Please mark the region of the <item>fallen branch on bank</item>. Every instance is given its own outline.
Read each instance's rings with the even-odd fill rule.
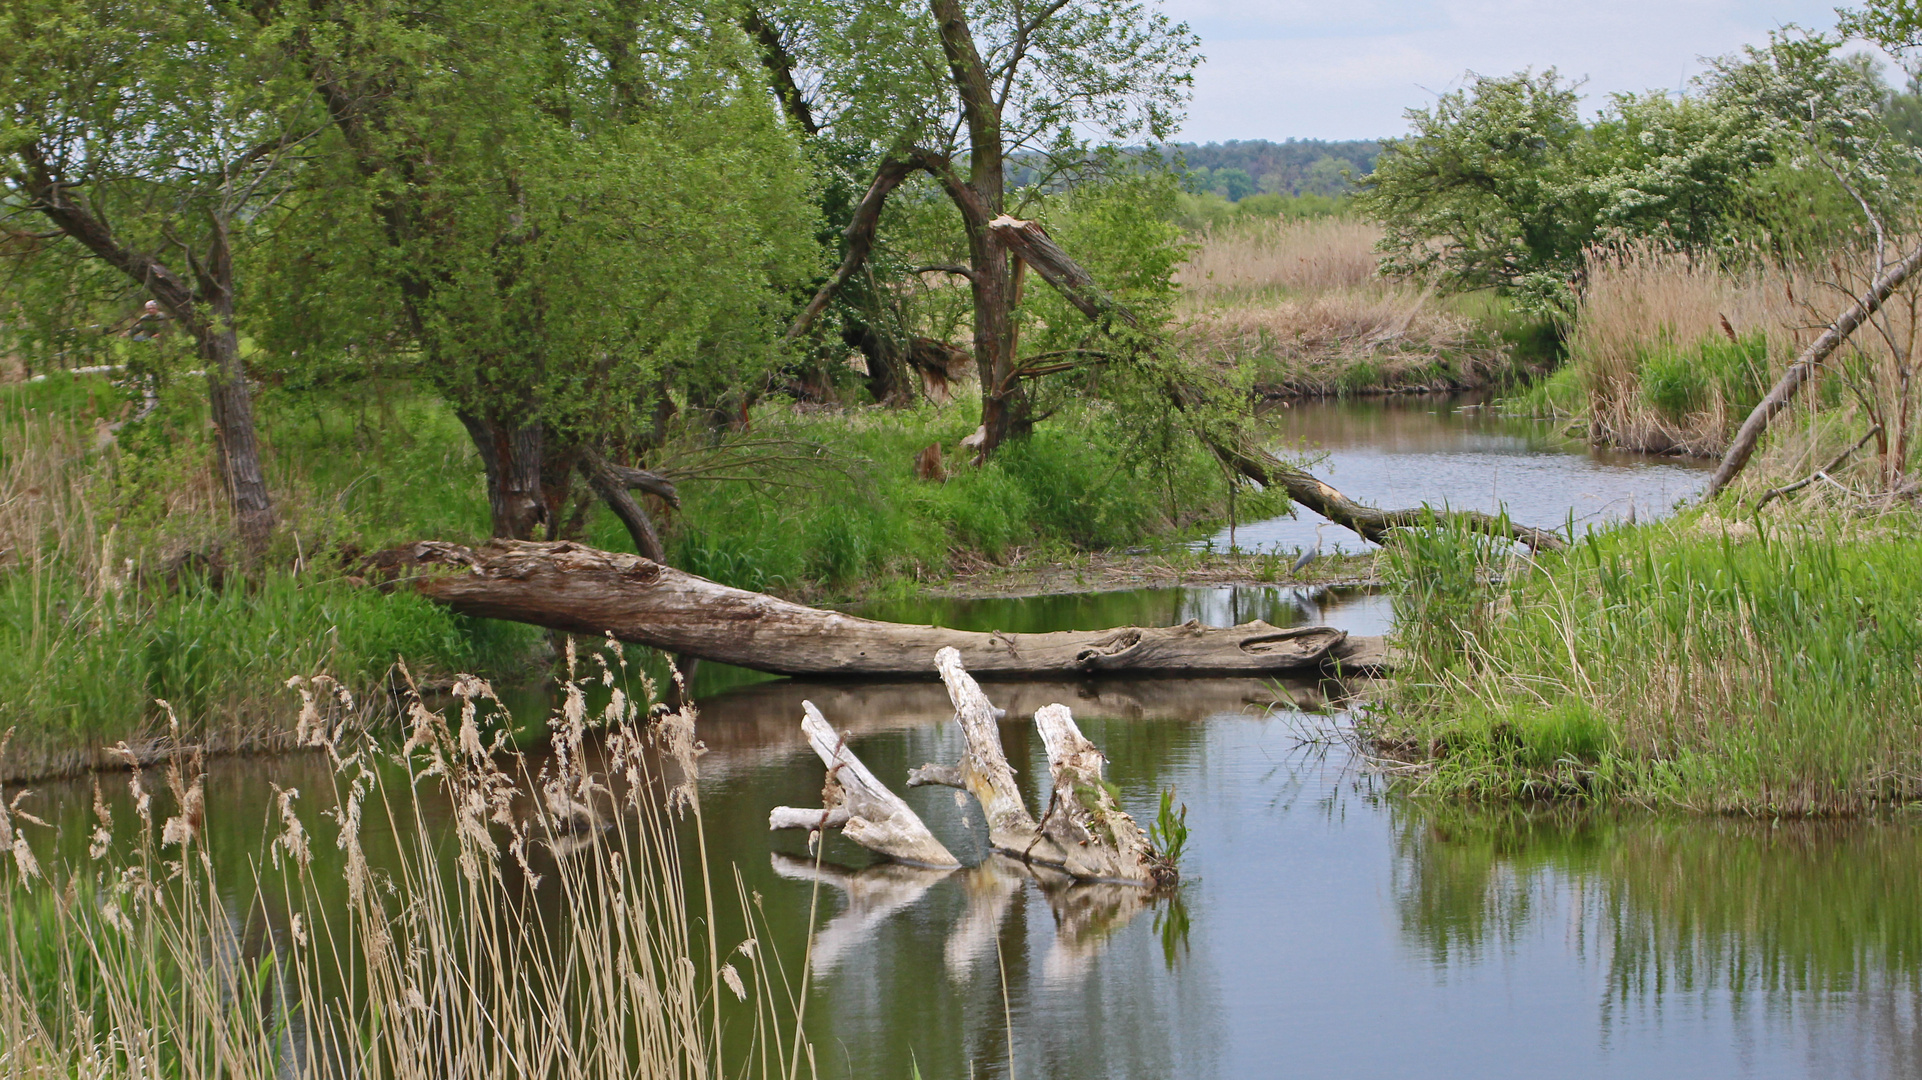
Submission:
[[[1538,551],[1560,549],[1564,542],[1555,532],[1512,523],[1507,519],[1477,512],[1426,508],[1383,510],[1358,503],[1312,475],[1287,464],[1238,433],[1231,437],[1200,429],[1196,433],[1228,469],[1265,487],[1279,486],[1296,502],[1378,544],[1392,529],[1418,527],[1432,520],[1456,521],[1481,532],[1523,543]],[[1092,321],[1105,326],[1118,322],[1139,330],[1138,320],[1126,307],[1114,301],[1076,261],[1059,248],[1038,223],[1003,215],[989,224],[1006,246]],[[1193,385],[1174,384],[1169,387],[1169,397],[1184,411],[1194,411],[1206,397]]]
[[[1205,627],[1194,621],[1175,627],[1033,634],[979,633],[861,619],[715,583],[638,556],[602,551],[572,543],[495,540],[479,549],[428,540],[370,556],[367,572],[386,588],[406,587],[466,615],[510,620],[597,637],[605,635],[674,653],[785,675],[928,677],[928,656],[951,647],[975,673],[999,677],[1117,672],[1193,675],[1244,675],[1327,669],[1360,674],[1385,667],[1391,656],[1382,637],[1357,637],[1331,627],[1279,628],[1258,620],[1230,628]]]
[[[1876,425],[1851,446],[1840,453],[1827,464],[1801,480],[1765,491],[1757,500],[1753,509],[1758,513],[1773,500],[1800,490],[1819,480],[1831,480],[1830,474],[1881,432],[1881,425]]]

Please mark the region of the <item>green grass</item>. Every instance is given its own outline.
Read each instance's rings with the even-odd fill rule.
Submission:
[[[1671,419],[1680,419],[1708,407],[1716,396],[1726,403],[1732,415],[1745,416],[1767,391],[1770,373],[1767,336],[1759,331],[1737,340],[1711,335],[1685,347],[1665,340],[1651,344],[1639,353],[1637,367],[1642,393],[1651,405]]]
[[[1592,534],[1563,553],[1544,555],[1531,573],[1480,538],[1438,531],[1393,555],[1410,666],[1372,733],[1383,747],[1432,766],[1417,784],[1424,792],[1498,798],[1566,797],[1761,814],[1855,813],[1922,798],[1922,624],[1922,547],[1914,520],[1895,516],[1869,526],[1837,519],[1761,533],[1696,513],[1657,525]]]

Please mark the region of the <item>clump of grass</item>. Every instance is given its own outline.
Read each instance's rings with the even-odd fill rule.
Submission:
[[[1585,409],[1594,438],[1625,449],[1705,455],[1720,454],[1737,424],[1797,350],[1808,315],[1794,298],[1812,296],[1812,283],[1803,276],[1761,265],[1739,270],[1648,248],[1592,252],[1588,261],[1588,282],[1568,340],[1570,362],[1586,394]]]
[[[476,711],[494,695],[483,681],[462,679],[458,716],[410,705],[411,738],[391,760],[370,745],[338,746],[323,726],[311,736],[335,764],[333,842],[324,844],[297,791],[280,792],[277,833],[253,883],[219,880],[207,852],[199,757],[176,754],[164,768],[164,793],[135,768],[137,838],[124,860],[102,839],[85,865],[40,865],[20,830],[40,826],[14,804],[0,809],[0,913],[0,1036],[9,1075],[257,1077],[508,1075],[560,1078],[717,1075],[794,1076],[811,1053],[801,1032],[796,986],[766,946],[766,917],[734,882],[747,930],[742,942],[714,940],[718,886],[706,859],[692,711],[644,713],[652,687],[631,685],[617,645],[596,659],[614,697],[602,716],[590,716],[570,642],[564,702],[549,721],[553,756],[540,768],[480,735]],[[110,837],[115,823],[97,798],[100,835]],[[531,903],[533,889],[559,894],[557,906]],[[376,874],[368,853],[377,849],[388,872]]]
[[[1762,531],[1703,511],[1656,525],[1594,533],[1565,552],[1539,556],[1528,573],[1476,591],[1467,585],[1467,559],[1458,552],[1430,551],[1409,557],[1416,569],[1444,583],[1437,602],[1401,624],[1411,666],[1393,707],[1378,718],[1381,745],[1427,765],[1423,790],[1503,798],[1565,796],[1767,814],[1855,813],[1922,798],[1922,634],[1913,613],[1922,609],[1922,566],[1916,521],[1901,513],[1867,524],[1840,517]]]
[[[684,569],[734,586],[804,597],[839,595],[889,579],[940,580],[960,566],[1011,560],[1024,553],[1098,550],[1193,535],[1227,516],[1227,486],[1219,468],[1196,446],[1159,465],[1128,453],[1114,417],[1093,406],[1079,406],[1039,427],[1030,438],[1005,444],[985,466],[972,465],[960,443],[977,425],[971,406],[831,414],[768,408],[756,417],[756,436],[823,448],[819,461],[804,473],[772,472],[684,487],[682,509],[665,523],[670,559]],[[941,445],[949,465],[945,483],[918,479],[914,472],[914,457],[929,444]],[[590,520],[589,543],[621,549],[628,543],[617,522],[598,515]],[[1275,497],[1237,496],[1241,516],[1275,510]]]

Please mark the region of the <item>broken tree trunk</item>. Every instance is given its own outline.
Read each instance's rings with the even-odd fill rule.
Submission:
[[[1000,741],[996,711],[953,649],[942,649],[936,665],[948,687],[967,746],[957,766],[929,765],[910,771],[909,786],[933,784],[963,788],[979,799],[989,824],[990,844],[997,850],[1027,862],[1059,869],[1079,880],[1122,882],[1143,885],[1169,884],[1175,880],[1174,868],[1157,858],[1141,829],[1118,805],[1101,772],[1106,758],[1079,732],[1067,707],[1055,704],[1042,708],[1034,717],[1047,749],[1053,783],[1050,804],[1040,823],[1026,809]]]
[[[478,549],[429,540],[379,553],[369,559],[369,570],[390,588],[403,584],[466,615],[517,621],[597,637],[610,633],[624,641],[776,674],[926,678],[928,655],[950,647],[978,674],[1005,677],[1116,672],[1198,675],[1245,675],[1334,668],[1354,673],[1386,667],[1390,656],[1382,637],[1353,637],[1333,627],[1278,628],[1259,620],[1231,628],[1205,627],[1194,621],[1176,627],[1034,634],[979,633],[874,621],[787,602],[768,595],[730,588],[638,556],[607,552],[572,543],[496,540]]]
[[[1792,362],[1779,380],[1749,414],[1730,445],[1704,493],[1705,500],[1714,498],[1746,465],[1771,420],[1787,406],[1820,365],[1842,345],[1862,323],[1875,314],[1902,283],[1922,268],[1922,245],[1878,277],[1866,292],[1838,317]]]
[[[799,828],[818,830],[838,825],[848,839],[895,860],[928,867],[953,869],[961,865],[905,802],[873,776],[811,702],[805,702],[801,726],[812,747],[828,767],[823,810],[777,807],[770,813],[770,829]]]
[[[1241,437],[1225,438],[1199,424],[1196,431],[1214,454],[1231,470],[1264,486],[1280,486],[1295,501],[1372,542],[1380,543],[1391,529],[1421,526],[1430,517],[1459,521],[1494,536],[1504,536],[1538,550],[1562,548],[1563,542],[1554,532],[1521,525],[1478,512],[1418,509],[1384,511],[1358,503],[1306,472],[1291,466]],[[1088,318],[1102,325],[1120,322],[1131,328],[1140,326],[1133,313],[1106,294],[1091,275],[1055,243],[1038,223],[1003,215],[990,222],[990,228],[1011,252],[1032,268]],[[1170,385],[1169,396],[1180,409],[1191,410],[1204,399],[1200,391],[1190,385]]]

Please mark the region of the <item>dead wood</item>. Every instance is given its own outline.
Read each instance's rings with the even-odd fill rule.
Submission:
[[[801,828],[816,830],[839,826],[848,839],[897,861],[935,868],[957,868],[960,864],[906,803],[880,782],[846,746],[845,738],[835,731],[812,702],[804,702],[803,732],[828,769],[822,810],[777,807],[770,813],[770,829]]]
[[[609,462],[597,452],[590,450],[583,457],[583,470],[590,486],[622,522],[640,554],[657,562],[666,562],[665,550],[650,516],[629,491],[630,485],[622,473],[641,473],[641,470],[623,469]]]
[[[611,633],[620,640],[776,674],[927,678],[929,656],[952,647],[972,672],[992,677],[1026,677],[1039,674],[1153,673],[1176,675],[1247,675],[1327,669],[1360,672],[1381,668],[1391,659],[1382,638],[1351,636],[1333,627],[1279,628],[1258,620],[1231,628],[1211,628],[1192,621],[1175,627],[1033,634],[978,633],[867,620],[728,587],[634,555],[607,552],[568,542],[496,540],[476,549],[432,540],[381,552],[369,559],[368,574],[388,588],[406,587],[469,616],[506,619],[596,637]]]
[[[996,710],[961,663],[959,654],[951,648],[940,651],[936,663],[954,704],[967,748],[957,766],[928,765],[910,772],[909,785],[938,784],[963,788],[976,796],[988,821],[990,846],[1007,855],[1031,863],[1059,869],[1077,880],[1119,882],[1143,885],[1169,884],[1174,880],[1173,868],[1160,861],[1135,821],[1119,807],[1101,772],[1106,758],[1078,730],[1067,707],[1053,703],[1036,712],[1035,720],[1047,749],[1052,779],[1050,803],[1039,823],[1027,812],[1000,740]]]

